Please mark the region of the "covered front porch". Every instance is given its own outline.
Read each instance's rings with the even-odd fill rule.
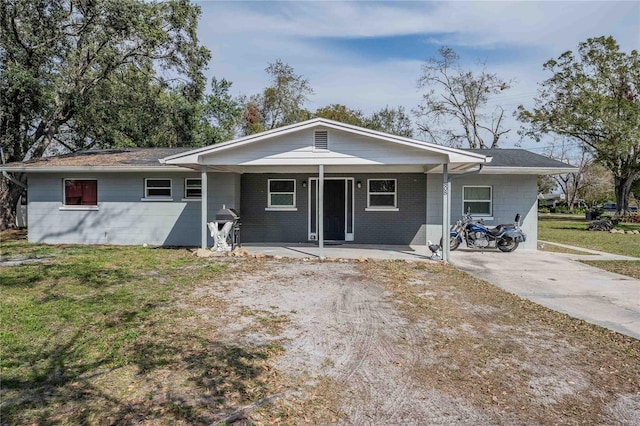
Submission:
[[[207,198],[211,192],[209,176],[215,173],[240,175],[240,184],[236,189],[234,205],[226,205],[239,211],[243,228],[242,234],[250,235],[249,242],[312,243],[317,246],[319,257],[326,257],[325,241],[365,244],[410,244],[420,241],[425,249],[428,240],[437,241],[447,234],[451,220],[451,175],[477,171],[491,159],[479,153],[470,153],[322,119],[314,119],[309,121],[162,159],[163,164],[192,168],[201,174],[202,188],[201,227],[201,247],[206,248],[209,239],[207,223],[213,219],[210,215],[213,207]],[[443,238],[443,258],[448,261],[448,238]],[[427,235],[429,225],[437,225],[438,235]]]
[[[284,168],[278,173],[242,173],[237,181],[238,194],[234,203],[225,205],[240,213],[242,244],[263,243],[317,248],[317,257],[332,257],[331,249],[342,248],[393,246],[394,255],[382,255],[381,258],[393,258],[400,252],[416,252],[415,247],[422,247],[421,251],[429,257],[428,242],[443,242],[443,258],[448,261],[448,232],[451,221],[451,202],[452,186],[447,164],[442,164],[443,173],[391,173],[364,173],[356,167],[352,173],[333,171],[331,167],[320,165],[317,173],[302,173],[292,168]],[[215,180],[211,180],[207,165],[202,167],[203,194],[200,214],[201,248],[206,248],[210,241],[208,223],[215,220],[213,213],[222,207],[217,198],[209,199],[209,195],[215,192]]]

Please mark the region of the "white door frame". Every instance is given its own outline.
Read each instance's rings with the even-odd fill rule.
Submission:
[[[345,221],[345,236],[344,241],[354,241],[355,209],[354,203],[355,201],[355,178],[351,177],[325,177],[324,180],[343,180],[345,183],[345,211],[344,215]],[[320,219],[318,210],[319,200],[319,194],[318,187],[319,177],[310,177],[308,180],[308,241],[318,241],[318,224]],[[351,185],[351,217],[349,217],[349,198],[349,182]],[[315,190],[315,209],[312,209],[312,194],[314,188]],[[312,214],[316,215],[315,216],[316,229],[312,229]],[[349,218],[351,221],[351,232],[348,232],[349,226]]]

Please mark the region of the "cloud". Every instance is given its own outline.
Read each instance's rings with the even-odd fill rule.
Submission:
[[[451,46],[463,56],[465,67],[473,67],[476,59],[487,59],[487,69],[508,80],[515,80],[511,90],[498,100],[510,113],[519,103],[531,108],[538,83],[549,77],[542,72],[542,64],[590,37],[612,35],[626,51],[640,47],[640,3],[634,2],[402,2],[199,2],[204,11],[199,28],[199,39],[213,51],[208,76],[225,77],[233,82],[236,93],[251,94],[261,91],[268,83],[264,68],[278,57],[293,67],[297,73],[307,77],[315,91],[307,106],[311,110],[333,103],[341,103],[370,113],[387,105],[394,106],[401,105],[410,110],[418,105],[421,98],[416,86],[422,59],[439,46],[445,44]],[[398,56],[391,51],[386,55],[374,50],[386,48],[378,39],[406,36],[407,51],[414,47],[414,57]],[[508,123],[514,130],[509,134],[510,140],[516,139],[515,130],[518,124],[511,116]],[[350,41],[369,40],[363,44]]]
[[[560,41],[570,41],[573,45],[587,37],[615,32],[622,45],[638,44],[638,27],[640,23],[640,3],[628,1],[546,1],[540,2],[524,1],[418,2],[326,2],[204,2],[205,20],[212,23],[206,31],[210,34],[240,34],[250,32],[258,32],[264,35],[276,34],[293,37],[383,37],[416,34],[448,34],[443,40],[474,46],[516,44],[554,46]]]

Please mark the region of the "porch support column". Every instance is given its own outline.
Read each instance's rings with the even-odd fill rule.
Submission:
[[[445,262],[449,262],[450,248],[449,226],[450,222],[450,200],[451,184],[448,173],[448,165],[443,163],[443,188],[442,221],[442,257]]]
[[[324,242],[324,165],[320,163],[319,167],[318,190],[318,234],[319,252],[319,256],[321,259],[324,258],[323,252]]]
[[[201,168],[201,248],[206,250],[207,246],[207,238],[208,232],[207,223],[208,217],[208,191],[207,166],[202,165]]]
[[[429,182],[428,175],[425,171],[424,177],[425,175],[425,217],[424,215],[425,221],[425,227],[424,231],[425,241],[425,253],[430,254],[429,243],[429,215],[428,211],[429,207],[429,186],[428,188]]]

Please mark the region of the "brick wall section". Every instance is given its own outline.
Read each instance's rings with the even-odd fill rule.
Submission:
[[[285,242],[290,243],[307,242],[308,226],[307,206],[308,202],[308,188],[302,188],[302,181],[308,181],[308,175],[304,174],[243,174],[241,178],[241,237],[243,242]],[[268,179],[296,179],[296,203],[297,211],[264,211],[268,204]]]
[[[325,177],[353,177],[355,182],[362,181],[362,188],[354,187],[354,243],[404,245],[412,243],[424,243],[425,203],[425,195],[426,183],[424,174],[326,174]],[[298,174],[243,174],[241,182],[241,198],[242,240],[246,242],[287,242],[291,243],[308,242],[308,188],[302,188],[302,182],[318,175]],[[397,178],[397,196],[399,211],[365,211],[367,204],[367,181],[371,178]],[[268,193],[267,180],[276,178],[296,180],[296,201],[297,211],[266,211]]]
[[[365,244],[380,244],[401,245],[416,244],[424,241],[425,205],[426,207],[425,196],[426,182],[424,174],[414,173],[416,174],[401,174],[355,175],[355,181],[362,181],[362,188],[355,190],[355,242]],[[382,211],[365,211],[367,204],[367,194],[366,181],[371,178],[397,178],[397,199],[399,211],[386,212]]]

